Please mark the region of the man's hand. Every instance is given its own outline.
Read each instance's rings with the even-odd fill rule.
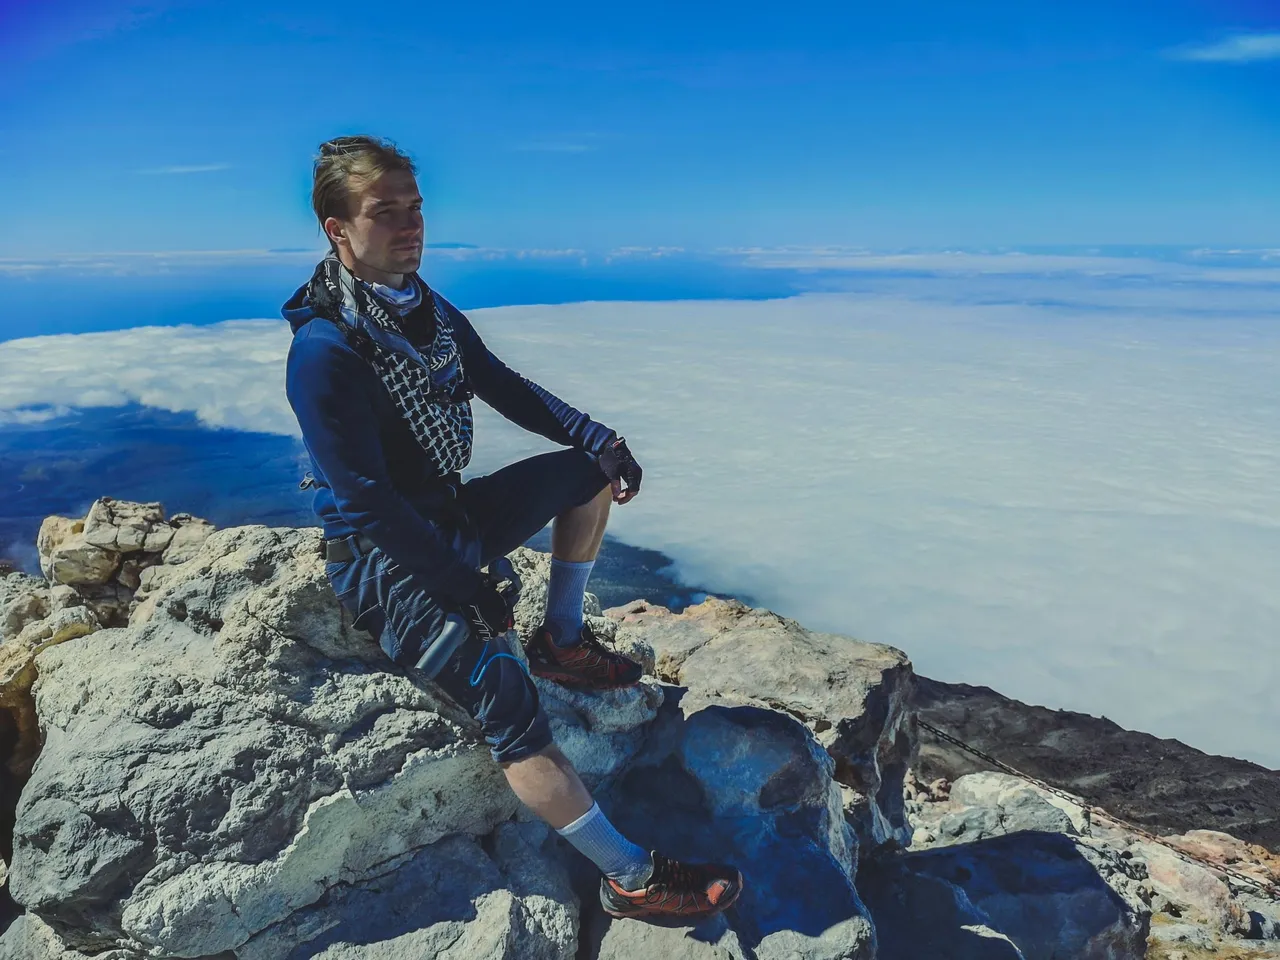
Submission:
[[[460,604],[460,611],[480,638],[486,641],[504,633],[514,626],[514,612],[506,597],[498,590],[496,582],[486,575],[480,588],[469,598]]]
[[[627,447],[625,439],[619,436],[599,456],[599,466],[611,482],[613,501],[620,504],[626,503],[639,493],[643,471]]]

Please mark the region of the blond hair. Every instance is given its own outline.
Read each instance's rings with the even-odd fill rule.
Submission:
[[[412,159],[389,140],[360,135],[337,137],[321,144],[313,166],[312,206],[322,231],[327,218],[349,219],[351,215],[350,203],[353,184],[358,187],[370,183],[389,171],[400,170],[416,175],[416,168]]]

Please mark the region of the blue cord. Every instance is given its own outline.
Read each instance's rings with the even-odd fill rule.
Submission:
[[[497,653],[486,660],[485,654],[489,652],[490,641],[486,641],[485,645],[470,676],[469,683],[472,688],[479,686],[489,667],[502,658],[510,659],[516,662],[528,676],[527,666],[516,656],[506,653]]]

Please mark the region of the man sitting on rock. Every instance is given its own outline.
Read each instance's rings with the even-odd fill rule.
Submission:
[[[395,663],[412,669],[441,634],[447,615],[461,612],[472,633],[433,680],[477,720],[515,795],[600,868],[602,906],[613,916],[698,919],[729,907],[743,889],[740,871],[723,865],[688,865],[644,850],[620,836],[553,741],[532,680],[513,656],[493,656],[515,619],[509,602],[481,567],[507,554],[553,520],[551,573],[545,618],[526,650],[532,674],[571,686],[601,690],[635,685],[641,666],[605,647],[582,620],[585,587],[603,536],[611,502],[626,503],[639,492],[642,473],[623,438],[504,365],[487,348],[467,318],[418,277],[425,228],[413,161],[387,141],[359,136],[326,141],[315,161],[311,203],[332,250],[281,310],[295,332],[287,362],[286,389],[313,465],[314,509],[324,523],[327,577],[357,626],[375,636]],[[471,460],[474,395],[517,424],[567,447],[462,483],[460,472]]]

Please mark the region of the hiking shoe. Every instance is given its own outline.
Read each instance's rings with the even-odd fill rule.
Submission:
[[[538,628],[526,649],[530,671],[533,675],[557,682],[572,688],[604,690],[631,686],[638,682],[643,672],[640,664],[604,646],[587,625],[583,625],[578,643],[570,647],[560,647],[555,644],[548,628],[545,624]]]
[[[683,864],[654,852],[652,856],[654,867],[649,883],[637,891],[626,891],[608,877],[602,877],[600,888],[600,901],[605,912],[614,918],[660,919],[664,918],[693,922],[718,914],[736,901],[743,889],[743,878],[738,868],[717,864]]]

